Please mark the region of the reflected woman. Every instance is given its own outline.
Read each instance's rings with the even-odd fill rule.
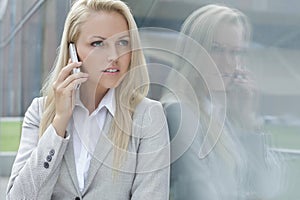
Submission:
[[[171,167],[171,199],[268,199],[273,198],[280,193],[280,178],[281,170],[278,160],[267,150],[264,134],[258,131],[258,126],[255,116],[256,97],[254,84],[250,74],[243,66],[243,55],[250,39],[250,27],[247,17],[239,10],[219,5],[207,5],[196,10],[183,22],[178,44],[178,59],[174,63],[174,69],[168,78],[167,85],[168,90],[164,94],[161,100],[164,105],[167,116],[172,143],[171,150],[171,160],[175,161]]]

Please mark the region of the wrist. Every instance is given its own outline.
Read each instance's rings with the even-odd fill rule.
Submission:
[[[60,115],[55,115],[54,120],[53,118],[52,124],[58,135],[64,138],[66,134],[66,130],[68,123],[69,120],[64,117],[58,116]]]

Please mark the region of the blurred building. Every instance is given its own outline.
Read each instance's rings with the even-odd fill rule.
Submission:
[[[139,27],[161,27],[173,30],[178,32],[182,23],[191,12],[199,7],[211,3],[222,3],[242,10],[249,18],[253,26],[253,41],[249,50],[248,67],[256,76],[261,94],[261,115],[299,115],[300,107],[296,105],[300,98],[299,84],[300,80],[299,56],[300,52],[300,16],[299,11],[300,1],[294,0],[285,1],[275,0],[224,0],[220,1],[208,0],[187,0],[183,1],[177,0],[123,0],[130,6]],[[43,80],[50,70],[54,62],[65,17],[72,1],[73,0],[1,0],[0,13],[0,116],[22,116],[33,98],[39,95]],[[157,54],[146,55],[148,59],[157,60],[162,63],[166,62]],[[167,38],[162,34],[155,38],[163,41]],[[177,41],[169,41],[174,44]]]
[[[2,0],[0,5],[2,12],[0,23],[0,116],[23,116],[26,109],[34,97],[40,95],[41,85],[45,77],[51,68],[55,59],[56,49],[58,45],[65,17],[70,5],[70,1],[52,0]]]

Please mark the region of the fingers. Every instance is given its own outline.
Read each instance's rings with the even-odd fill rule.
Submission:
[[[250,80],[255,80],[254,75],[252,72],[246,69],[236,69],[234,73],[235,77],[243,77],[241,78],[249,80],[252,81]]]
[[[64,92],[68,92],[71,91],[77,87],[77,85],[79,85],[84,82],[87,81],[88,77],[88,74],[86,73],[78,72],[80,73],[71,74],[71,71],[75,68],[81,66],[82,63],[81,62],[75,63],[71,63],[70,59],[69,62],[69,64],[64,67],[59,74],[58,78],[57,79],[53,84],[53,88],[55,91],[60,93],[62,89]]]
[[[69,85],[75,83],[73,82],[77,80],[81,82],[81,81],[86,80],[87,80],[88,76],[88,74],[80,72],[79,73],[73,74],[68,76],[60,85],[62,87],[67,87]]]
[[[68,66],[67,64],[64,68],[63,67],[58,76],[58,77],[57,81],[60,82],[64,81],[71,73],[71,71],[75,68],[77,68],[81,66],[82,64],[82,62],[72,63],[71,64],[69,60]]]
[[[69,92],[73,90],[79,85],[83,83],[88,80],[88,75],[83,73],[79,73],[77,74],[71,75],[64,81],[60,83],[60,84],[56,82],[53,87],[56,93],[62,93]]]

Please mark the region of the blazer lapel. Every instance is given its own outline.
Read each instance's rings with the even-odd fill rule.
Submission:
[[[103,129],[98,141],[90,163],[89,171],[86,183],[85,184],[85,188],[83,192],[84,195],[86,192],[93,180],[100,167],[102,166],[104,161],[109,154],[113,148],[113,145],[111,141],[108,137],[109,137],[109,133],[111,126],[112,120],[113,118],[109,111],[107,111],[106,118]]]
[[[73,145],[73,137],[71,134],[70,139],[66,150],[64,155],[64,159],[66,163],[67,168],[71,178],[74,186],[75,186],[76,191],[78,192],[80,191],[79,188],[77,177],[75,161]],[[69,133],[73,133],[73,130],[70,128],[75,126],[69,124],[67,130]]]

